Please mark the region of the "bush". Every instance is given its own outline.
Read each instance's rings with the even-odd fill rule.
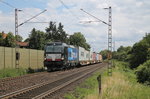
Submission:
[[[143,64],[138,67],[136,73],[138,81],[138,82],[148,84],[146,85],[150,85],[150,60],[147,61]]]

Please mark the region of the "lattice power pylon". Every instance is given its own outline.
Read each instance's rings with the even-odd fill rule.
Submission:
[[[19,57],[18,59],[19,55],[18,57],[19,53],[19,49],[17,44],[18,38],[17,39],[18,31],[18,11],[21,11],[17,9],[15,9],[15,39],[16,37],[15,45],[16,43],[15,47],[16,45],[15,50],[15,68],[19,68]]]
[[[108,75],[110,75],[111,77],[112,73],[112,12],[111,7],[107,8],[109,9],[109,12],[108,25],[109,23],[108,28]]]
[[[96,19],[98,21],[85,21],[90,23],[93,22],[101,22],[107,25],[108,25],[108,57],[107,55],[108,59],[108,75],[110,75],[111,77],[112,73],[112,10],[110,6],[109,8],[105,8],[103,9],[108,9],[109,11],[108,23],[104,21],[103,21],[91,14],[82,9],[81,8],[82,11]]]

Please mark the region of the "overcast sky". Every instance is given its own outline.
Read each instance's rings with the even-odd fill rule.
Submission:
[[[126,46],[131,46],[136,42],[142,39],[146,32],[150,32],[150,1],[148,0],[0,0],[0,32],[3,31],[6,33],[10,31],[14,33],[14,25],[15,21],[14,12],[14,7],[22,10],[24,11],[18,13],[18,17],[19,23],[21,23],[35,15],[39,13],[45,9],[47,9],[47,11],[39,16],[35,19],[32,20],[32,22],[45,22],[54,21],[58,24],[60,21],[64,26],[64,28],[67,33],[71,35],[75,32],[82,32],[84,35],[87,41],[91,46],[94,51],[98,51],[102,50],[107,49],[107,36],[108,26],[100,22],[86,23],[82,21],[94,20],[96,21],[97,20],[88,15],[80,10],[81,8],[100,19],[106,22],[108,22],[108,10],[102,9],[104,8],[108,8],[110,5],[112,8],[112,19],[113,37],[113,41],[115,41],[115,45],[116,49],[121,45]],[[45,28],[49,26],[49,24],[45,23],[36,24],[34,23],[27,23],[19,27],[19,35],[20,35],[25,39],[28,37],[33,27],[39,30],[45,31]],[[13,7],[9,7],[7,4],[9,3]],[[66,6],[65,6],[60,2],[62,1]],[[3,3],[1,2],[5,2],[5,4]]]

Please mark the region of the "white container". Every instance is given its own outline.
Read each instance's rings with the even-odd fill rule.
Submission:
[[[90,51],[90,61],[93,61],[93,53],[94,52]]]
[[[90,59],[90,51],[85,50],[85,61],[88,61],[89,63]]]
[[[79,47],[79,61],[85,61],[85,55],[86,57],[85,50],[85,49],[81,47]]]

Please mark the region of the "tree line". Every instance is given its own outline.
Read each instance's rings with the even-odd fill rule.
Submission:
[[[129,68],[133,69],[133,71],[134,69],[138,80],[138,82],[148,84],[146,85],[150,85],[150,33],[149,33],[144,37],[143,38],[143,39],[136,43],[131,47],[132,46],[123,47],[125,46],[120,46],[117,50],[112,53],[113,55],[113,59],[118,59],[116,60],[123,61],[129,63]],[[107,57],[107,53],[108,51],[106,50],[101,51],[102,55],[103,53],[103,58],[106,59]]]
[[[57,26],[56,22],[53,22],[51,20],[48,27],[46,27],[45,31],[41,31],[37,29],[33,28],[31,31],[31,35],[30,33],[29,36],[25,41],[26,42],[30,43],[29,44],[27,48],[42,50],[43,50],[46,43],[49,42],[59,41],[62,42],[73,45],[78,46],[80,46],[86,49],[86,50],[90,50],[90,46],[86,41],[85,37],[84,36],[81,32],[76,32],[72,35],[67,34],[64,29],[64,27],[61,22]],[[6,38],[5,39],[2,37],[2,33],[0,33],[0,46],[15,47],[16,45],[16,41],[22,41],[22,37],[18,35],[15,38],[14,36],[11,32],[9,33],[8,33]]]

